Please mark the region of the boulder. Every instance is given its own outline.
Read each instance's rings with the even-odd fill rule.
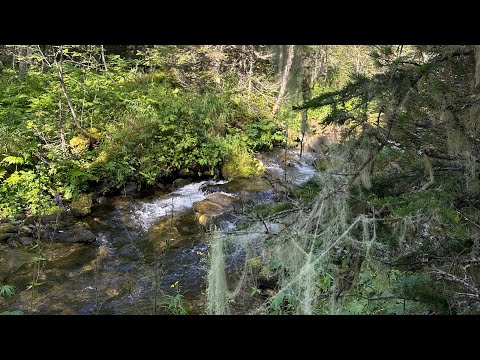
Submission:
[[[14,226],[10,223],[6,223],[4,224],[0,224],[0,233],[6,233],[13,232]]]
[[[239,200],[235,197],[224,194],[218,193],[214,193],[209,195],[208,195],[206,199],[207,200],[218,205],[222,207],[222,209],[233,210],[237,210],[241,209],[241,205]]]
[[[177,247],[185,241],[190,240],[201,232],[203,230],[199,225],[193,212],[185,212],[187,213],[177,214],[172,217],[165,217],[151,227],[146,237],[148,241],[152,243],[156,251],[162,251],[168,247]]]
[[[197,219],[201,225],[206,226],[219,216],[226,213],[237,211],[241,208],[241,202],[236,198],[225,194],[215,193],[209,195],[206,199],[193,203],[193,208],[196,213]]]
[[[35,240],[34,238],[30,237],[20,237],[19,240],[20,243],[25,246],[29,246],[33,244]]]
[[[57,242],[78,243],[93,243],[96,239],[96,235],[89,230],[83,229],[72,229],[68,230],[55,232],[53,231],[46,231],[42,232],[42,238],[46,239],[50,239]]]
[[[163,183],[157,182],[155,185],[157,189],[165,191],[167,190],[167,188]]]
[[[174,181],[173,184],[176,188],[179,188],[190,184],[191,182],[192,184],[192,179],[188,178],[179,178]]]
[[[27,217],[25,216],[27,215],[21,213],[17,214],[14,216],[15,220],[23,220]]]
[[[72,201],[71,205],[72,215],[80,217],[85,216],[91,213],[92,203],[92,195],[90,194],[78,194]]]
[[[237,178],[223,184],[210,185],[206,187],[205,191],[210,193],[219,192],[223,192],[230,193],[234,194],[242,192],[248,192],[255,193],[268,191],[273,189],[267,181],[260,177],[253,177],[251,178]]]
[[[41,217],[41,219],[42,223],[46,224],[47,223],[55,222],[62,219],[64,213],[56,213],[58,214],[45,215]]]
[[[0,242],[3,241],[5,241],[9,239],[13,234],[9,233],[0,233]]]
[[[223,192],[236,195],[242,203],[248,203],[257,200],[269,199],[274,193],[273,187],[264,179],[260,177],[252,177],[250,178],[237,178],[223,184],[207,185],[204,190],[207,193]]]
[[[22,226],[20,230],[19,229],[19,234],[24,235],[29,235],[33,233],[33,229],[28,226],[24,226],[26,225]]]
[[[193,208],[197,213],[204,214],[210,216],[217,215],[223,212],[224,210],[221,205],[218,204],[210,201],[211,200],[204,199],[193,204]]]
[[[137,193],[138,187],[136,183],[134,182],[127,182],[129,183],[125,184],[123,191],[124,195],[133,195]]]
[[[266,170],[261,160],[252,157],[245,153],[241,153],[227,158],[222,166],[221,170],[222,176],[226,179],[243,178],[247,178],[253,176],[259,176]]]
[[[103,204],[107,202],[107,198],[105,196],[101,196],[97,198],[97,203],[99,204]]]
[[[33,216],[27,216],[24,220],[23,222],[25,226],[34,225],[38,222],[38,216],[37,216],[31,215]]]

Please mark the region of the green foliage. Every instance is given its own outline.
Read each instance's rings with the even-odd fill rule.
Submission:
[[[6,284],[1,286],[0,287],[0,296],[5,297],[10,297],[14,296],[16,290],[15,286]]]
[[[191,309],[190,309],[189,305],[185,304],[184,301],[184,296],[178,292],[173,296],[169,296],[169,299],[166,306],[174,315],[187,315]]]
[[[92,195],[90,194],[79,194],[72,200],[71,204],[71,208],[74,213],[78,215],[84,216],[89,214],[91,212],[92,202]]]
[[[442,314],[451,314],[451,309],[448,302],[447,293],[442,285],[433,281],[426,276],[418,275],[412,275],[401,280],[397,285],[397,291],[404,296],[408,298],[412,298],[424,304],[437,313]]]
[[[0,315],[23,315],[25,314],[21,311],[19,310],[15,310],[13,311],[9,311],[1,312]]]
[[[311,203],[316,196],[320,193],[322,187],[318,179],[314,177],[299,185],[293,188],[293,194],[297,197],[301,199],[305,203]]]
[[[225,160],[233,161],[238,167],[247,166],[239,176],[247,176],[261,170],[261,165],[254,158],[252,151],[271,147],[283,138],[281,130],[266,114],[271,110],[260,94],[252,96],[239,89],[235,82],[237,74],[227,73],[220,80],[209,66],[224,55],[210,47],[156,47],[134,60],[115,54],[106,54],[108,73],[103,73],[104,67],[99,48],[94,46],[49,46],[41,55],[35,47],[31,49],[29,70],[24,78],[15,77],[15,72],[7,69],[0,74],[0,144],[5,155],[0,164],[0,217],[12,216],[19,212],[57,212],[53,198],[57,193],[65,200],[70,200],[79,194],[98,186],[103,193],[113,193],[120,190],[129,181],[153,185],[161,179],[174,177],[180,173],[196,176],[215,176]],[[53,56],[55,50],[63,53],[62,71],[68,96],[76,113],[78,125],[74,124],[69,106],[59,86],[58,66]],[[180,79],[172,73],[172,66],[182,66]],[[41,163],[44,168],[40,177],[41,187],[37,186],[39,177],[36,166]],[[191,77],[191,88],[185,88],[182,76]],[[147,73],[138,70],[139,63],[150,67]],[[195,68],[196,60],[206,65],[201,71]],[[231,54],[233,60],[237,55],[234,50]]]
[[[245,210],[247,213],[256,214],[261,217],[266,217],[285,210],[292,208],[292,204],[288,202],[284,202],[286,203],[277,203],[273,205],[263,204],[254,205],[250,206],[246,206]]]
[[[39,176],[38,172],[31,170],[19,170],[14,172],[4,179],[0,184],[0,193],[3,199],[0,205],[0,217],[9,217],[27,210],[34,214],[50,214],[60,210],[53,199],[50,189],[50,179],[48,175],[43,172]]]
[[[280,129],[275,123],[268,119],[262,119],[264,120],[248,123],[243,126],[243,130],[247,138],[245,142],[250,149],[255,150],[268,149],[272,149],[275,144],[281,143],[284,139],[284,133]]]
[[[269,299],[270,307],[271,314],[276,315],[285,315],[294,314],[295,310],[298,305],[298,300],[294,294],[290,291],[285,291],[275,295]]]
[[[11,165],[12,164],[19,165],[17,164],[22,164],[24,163],[24,159],[20,157],[10,156],[8,156],[4,158],[0,163]]]

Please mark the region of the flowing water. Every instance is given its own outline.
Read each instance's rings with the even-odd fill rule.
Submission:
[[[31,290],[26,290],[32,278],[31,266],[23,266],[7,280],[18,288],[18,293],[8,305],[10,309],[19,309],[27,313],[56,314],[153,314],[154,302],[158,303],[155,313],[171,313],[172,298],[181,294],[193,313],[203,313],[205,278],[207,270],[207,242],[211,233],[200,225],[192,208],[194,203],[203,200],[211,193],[224,193],[250,203],[272,202],[275,198],[275,190],[261,178],[226,181],[204,181],[188,184],[170,193],[159,192],[148,197],[116,196],[94,209],[91,215],[81,219],[69,220],[65,227],[80,227],[95,233],[96,241],[90,244],[42,241],[42,267],[33,299]],[[270,175],[283,179],[287,170],[287,183],[299,184],[313,176],[315,155],[308,153],[299,158],[297,151],[288,151],[286,167],[283,150],[278,149],[268,154],[262,154],[261,158]],[[226,213],[216,219],[215,223],[222,232],[234,229],[240,214]],[[36,250],[27,248],[8,249],[8,256],[16,258],[30,254]],[[227,266],[235,267],[234,261]]]

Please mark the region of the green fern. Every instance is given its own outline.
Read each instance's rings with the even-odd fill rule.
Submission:
[[[14,164],[17,165],[24,164],[24,159],[20,157],[11,156],[7,156],[0,162],[10,165]]]
[[[2,285],[0,288],[0,296],[5,297],[10,297],[14,296],[16,288],[12,285],[8,285]]]

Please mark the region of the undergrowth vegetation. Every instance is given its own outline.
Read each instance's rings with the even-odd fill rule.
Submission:
[[[158,54],[163,48],[152,49],[139,60],[138,56],[124,57],[113,53],[99,56],[98,47],[62,46],[43,48],[31,46],[28,55],[29,70],[21,77],[15,69],[4,68],[0,75],[0,139],[2,158],[0,162],[0,217],[9,217],[21,212],[41,214],[59,211],[55,197],[69,201],[81,192],[116,193],[129,181],[145,187],[180,176],[187,177],[219,176],[224,163],[226,176],[248,176],[263,169],[254,156],[254,151],[270,147],[283,141],[282,129],[268,116],[266,103],[260,95],[246,102],[238,86],[233,85],[233,75],[221,77],[226,83],[223,87],[215,86],[215,82],[183,84],[181,76],[177,77]],[[203,65],[203,80],[209,80],[210,62]]]

